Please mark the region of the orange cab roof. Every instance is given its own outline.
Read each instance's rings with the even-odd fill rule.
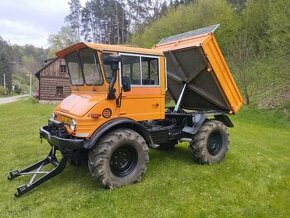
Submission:
[[[122,52],[127,53],[125,52],[140,54],[155,55],[162,56],[164,55],[163,52],[153,49],[149,49],[134,47],[122,45],[99,44],[96,43],[80,42],[62,50],[57,52],[56,55],[57,57],[62,58],[63,58],[68,54],[74,51],[76,51],[82,48],[86,48],[87,47],[96,50],[101,51],[105,51]]]

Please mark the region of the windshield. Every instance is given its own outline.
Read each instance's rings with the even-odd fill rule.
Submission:
[[[79,54],[79,56],[77,52],[70,53],[72,54],[67,55],[66,60],[69,72],[71,83],[73,85],[84,85],[84,83],[87,85],[101,85],[103,82],[102,75],[100,69],[99,62],[96,53],[91,49],[86,49],[88,48],[80,50]]]
[[[79,63],[79,59],[77,54],[78,53],[74,52],[70,54],[66,57],[66,60],[69,72],[71,83],[73,85],[82,85],[84,84],[83,77]]]
[[[81,61],[83,65],[83,70],[86,84],[89,85],[100,85],[103,83],[102,76],[101,76],[99,63],[97,59],[97,56],[93,50],[89,49],[83,49],[80,51],[80,55]]]

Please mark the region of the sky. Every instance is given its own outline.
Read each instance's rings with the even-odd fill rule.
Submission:
[[[0,35],[4,40],[8,41],[12,44],[16,44],[20,45],[31,44],[35,46],[40,47],[46,48],[49,46],[47,42],[48,36],[51,34],[55,34],[59,31],[61,27],[65,25],[64,20],[65,16],[69,14],[69,6],[68,4],[69,0],[0,0]],[[83,6],[87,0],[82,0],[80,1]]]

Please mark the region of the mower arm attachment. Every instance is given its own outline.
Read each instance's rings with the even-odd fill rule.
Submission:
[[[11,180],[15,178],[20,176],[31,175],[31,179],[28,183],[18,187],[15,196],[18,197],[35,188],[50,179],[59,174],[63,171],[65,167],[67,162],[67,158],[63,155],[60,161],[59,161],[55,155],[57,147],[53,146],[52,146],[51,150],[46,158],[22,170],[16,170],[10,171],[8,176],[8,180]],[[41,171],[42,168],[50,163],[54,168],[50,171]],[[42,175],[40,178],[36,179],[37,174]]]

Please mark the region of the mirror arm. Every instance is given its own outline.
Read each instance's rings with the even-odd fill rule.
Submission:
[[[109,92],[107,98],[107,99],[112,100],[112,99],[116,99],[115,91],[114,86],[117,79],[117,71],[113,71],[113,75],[114,75],[112,80],[109,86]]]
[[[114,55],[110,55],[106,61],[105,62],[110,64],[113,75],[113,77],[111,82],[109,86],[109,90],[108,94],[107,99],[112,100],[112,99],[116,99],[115,91],[114,86],[116,82],[117,78],[117,73],[119,65],[120,60],[121,62],[121,57],[119,56]]]
[[[116,100],[116,105],[117,107],[121,107],[122,97],[123,89],[121,86],[121,90],[119,95],[117,99]]]

